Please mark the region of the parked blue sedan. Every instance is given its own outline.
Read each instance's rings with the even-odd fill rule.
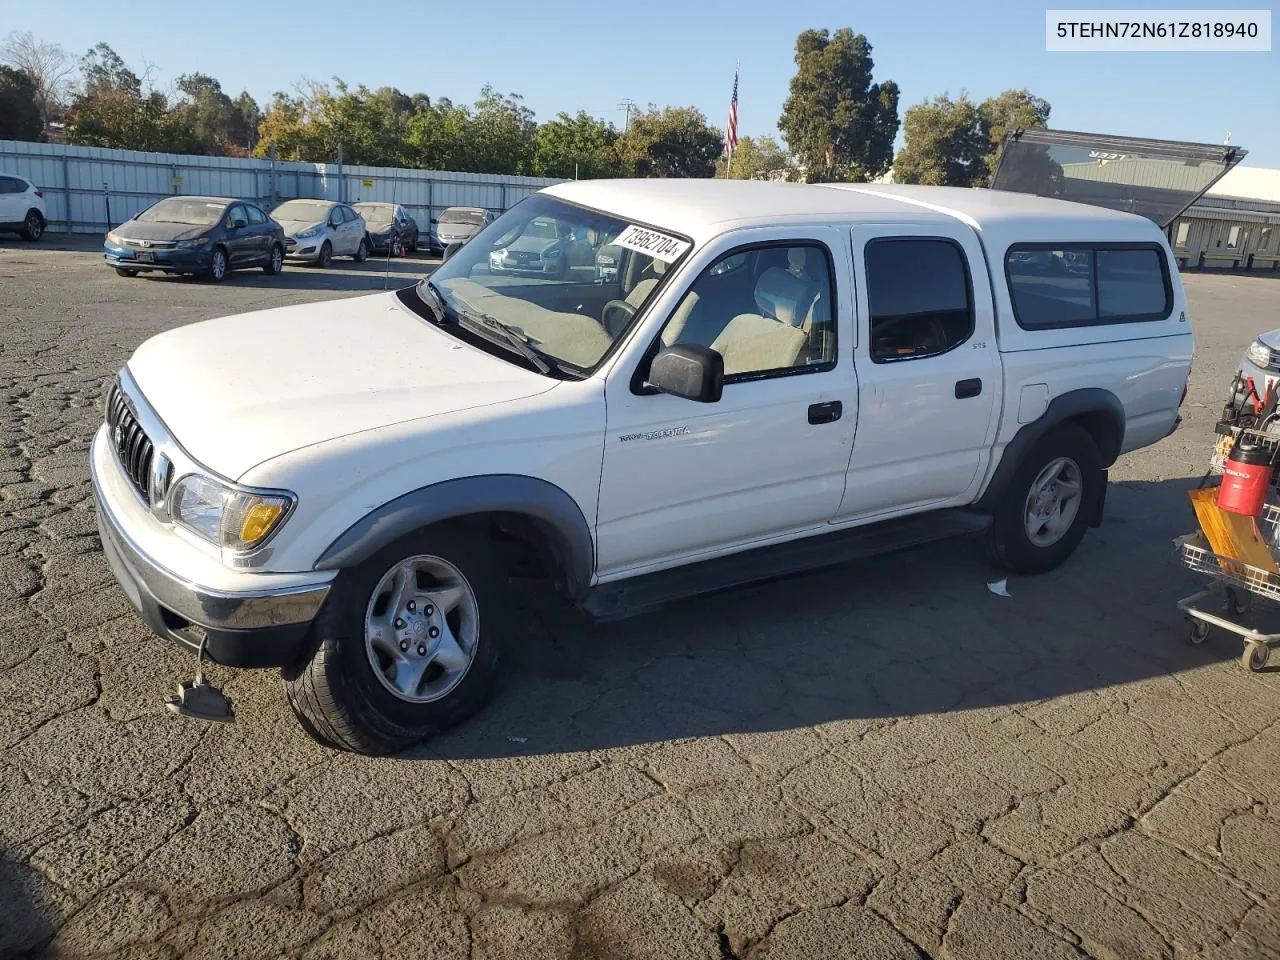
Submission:
[[[183,196],[165,198],[105,235],[104,259],[122,277],[135,277],[139,272],[154,271],[201,276],[214,282],[222,282],[229,270],[259,266],[269,275],[279,274],[283,267],[285,247],[284,229],[254,204],[227,198]]]

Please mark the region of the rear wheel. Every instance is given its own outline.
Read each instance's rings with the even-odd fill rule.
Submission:
[[[384,754],[399,751],[463,720],[486,702],[496,678],[508,602],[505,580],[494,555],[478,535],[461,525],[445,524],[402,538],[355,568],[341,574],[312,632],[313,647],[308,661],[284,670],[284,683],[290,704],[305,729],[317,740],[337,748],[368,754]]]
[[[139,271],[132,269],[119,267],[115,267],[115,271],[118,276],[129,278],[133,278],[137,276]]]
[[[45,230],[45,220],[39,210],[30,210],[24,220],[21,236],[26,240],[30,242],[38,241],[42,236]]]
[[[284,257],[283,248],[278,244],[273,244],[267,261],[263,267],[263,271],[268,275],[277,275],[282,273]]]
[[[1077,548],[1098,508],[1105,481],[1100,454],[1094,440],[1081,427],[1069,423],[1058,426],[1034,445],[1017,469],[1001,503],[995,508],[988,538],[988,553],[994,564],[1010,572],[1029,574],[1046,572],[1059,566]]]

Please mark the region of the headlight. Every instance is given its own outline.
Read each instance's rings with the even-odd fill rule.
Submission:
[[[1248,360],[1256,366],[1265,369],[1269,368],[1271,364],[1273,355],[1272,350],[1259,339],[1254,341],[1248,349],[1247,356]]]
[[[176,522],[219,547],[239,551],[248,550],[261,543],[277,528],[289,511],[295,498],[286,492],[257,492],[238,490],[205,476],[191,473],[176,482],[170,495],[170,512]]]
[[[295,239],[307,239],[319,236],[323,231],[323,226],[317,225],[294,234]]]
[[[178,241],[176,245],[176,249],[190,249],[203,247],[209,242],[209,238],[206,236],[198,238]]]
[[[106,241],[110,244],[118,247],[123,245],[123,238],[119,235],[113,232],[108,232],[106,235]]]

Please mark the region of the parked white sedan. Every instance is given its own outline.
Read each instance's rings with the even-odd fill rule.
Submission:
[[[312,263],[322,267],[329,266],[334,256],[352,256],[356,262],[363,262],[368,256],[370,247],[367,232],[367,226],[360,214],[347,204],[325,200],[299,199],[285,202],[272,212],[272,218],[282,225],[286,238],[286,259]]]

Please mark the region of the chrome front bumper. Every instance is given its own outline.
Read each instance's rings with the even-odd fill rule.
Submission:
[[[145,527],[148,539],[179,536],[158,522],[131,489],[102,429],[94,439],[90,460],[98,527],[104,555],[123,592],[154,633],[195,649],[204,641],[210,660],[232,666],[278,666],[293,662],[299,654],[309,628],[328,595],[332,573],[300,575],[232,571],[216,565],[218,587],[203,583],[160,562],[129,530]],[[213,560],[200,556],[207,570]],[[198,548],[183,544],[191,552]]]

